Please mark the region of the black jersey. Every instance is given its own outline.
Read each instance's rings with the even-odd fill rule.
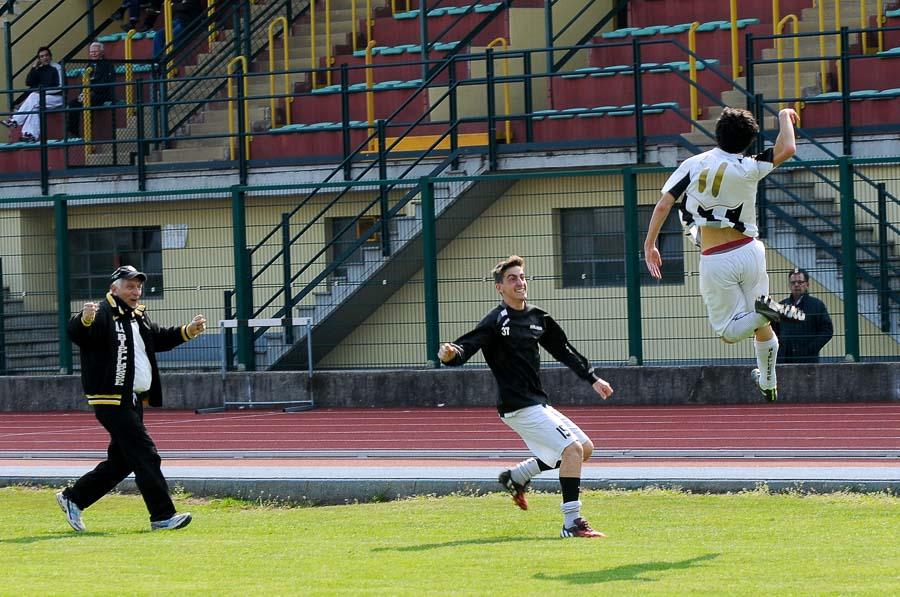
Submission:
[[[499,391],[497,407],[501,414],[511,412],[525,407],[547,403],[547,395],[542,387],[539,375],[540,361],[539,344],[545,348],[555,359],[571,368],[578,376],[592,384],[599,379],[587,359],[580,354],[570,345],[564,332],[551,316],[539,308],[529,305],[519,312],[502,303],[487,314],[475,329],[454,341],[464,352],[447,364],[451,366],[460,366],[481,350],[497,382]]]

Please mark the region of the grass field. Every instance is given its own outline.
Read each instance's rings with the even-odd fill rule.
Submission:
[[[734,595],[900,595],[900,498],[885,495],[835,494],[821,495],[773,494],[761,491],[729,495],[696,495],[671,491],[585,492],[583,514],[610,538],[600,540],[558,539],[560,520],[557,494],[532,494],[528,512],[517,510],[506,495],[459,496],[330,507],[274,507],[227,500],[202,500],[176,495],[178,509],[194,513],[194,523],[181,531],[151,532],[142,500],[134,495],[109,495],[84,513],[87,534],[71,532],[49,489],[2,488],[0,494],[0,595],[173,595],[330,595],[334,594],[443,595],[483,594],[536,595],[636,594],[645,595],[723,594]]]

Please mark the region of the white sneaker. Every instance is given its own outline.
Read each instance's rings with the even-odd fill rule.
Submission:
[[[82,510],[73,502],[66,497],[63,492],[58,492],[56,495],[56,499],[59,506],[66,516],[67,521],[74,530],[78,532],[82,532],[86,530],[82,520]]]
[[[177,514],[169,519],[158,521],[151,521],[151,530],[173,530],[182,528],[186,526],[191,522],[192,518],[191,513],[183,513],[181,514]]]
[[[765,400],[769,402],[777,402],[777,387],[769,388],[768,389],[760,387],[759,381],[761,374],[759,368],[754,368],[751,372],[751,378],[762,395]]]

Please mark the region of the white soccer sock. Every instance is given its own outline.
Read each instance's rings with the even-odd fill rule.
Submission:
[[[575,525],[575,519],[581,518],[580,509],[582,504],[580,500],[561,503],[561,510],[564,516],[564,524],[565,528],[569,528]]]
[[[727,326],[722,336],[726,341],[734,343],[752,336],[756,330],[766,325],[770,321],[758,313],[752,312],[742,312],[735,316]]]
[[[756,355],[757,365],[760,371],[759,382],[760,387],[764,389],[771,389],[777,387],[777,381],[775,368],[776,364],[779,345],[777,337],[773,336],[771,339],[765,342],[755,341],[754,346]]]
[[[529,458],[515,465],[511,470],[511,477],[513,481],[521,485],[525,484],[541,472],[541,471],[536,458]]]

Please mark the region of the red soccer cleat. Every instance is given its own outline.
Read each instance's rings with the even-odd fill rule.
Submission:
[[[603,533],[592,529],[587,521],[582,518],[577,518],[573,527],[563,527],[561,531],[560,536],[564,538],[574,537],[591,538],[604,538],[607,536]]]
[[[501,485],[510,493],[514,502],[521,510],[528,510],[528,504],[525,495],[528,483],[522,485],[512,480],[510,470],[506,470],[499,475],[498,480]]]

